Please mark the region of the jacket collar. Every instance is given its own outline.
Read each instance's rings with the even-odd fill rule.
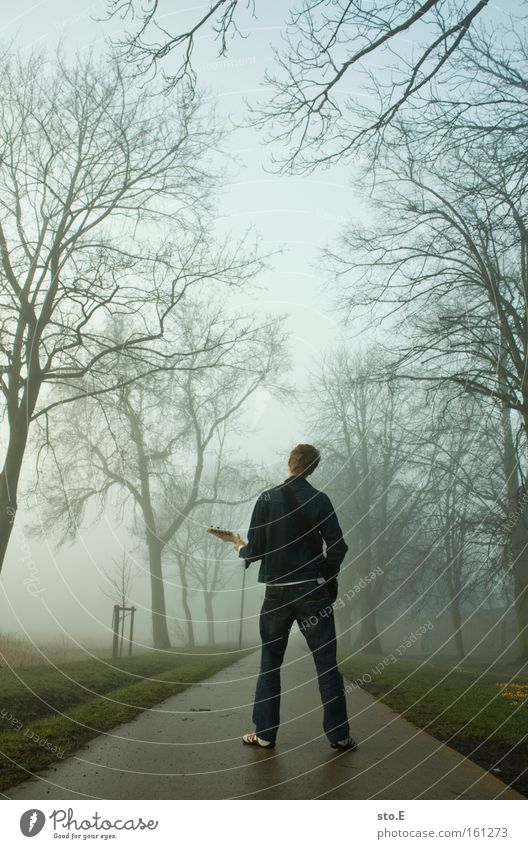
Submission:
[[[300,476],[289,476],[284,480],[282,485],[281,486],[285,484],[290,484],[294,481],[299,481],[299,480],[311,487],[311,485],[308,480],[304,477]]]

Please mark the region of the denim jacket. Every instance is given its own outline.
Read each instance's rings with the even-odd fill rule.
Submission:
[[[288,477],[282,486],[291,486],[294,494],[315,533],[308,535],[301,531],[295,516],[290,510],[284,494],[276,488],[268,489],[260,494],[254,506],[248,533],[248,543],[239,549],[239,556],[250,562],[261,561],[258,577],[259,582],[267,583],[297,581],[323,577],[327,580],[337,575],[348,549],[330,498],[324,493],[316,489],[302,476]],[[323,541],[327,551],[323,554]]]

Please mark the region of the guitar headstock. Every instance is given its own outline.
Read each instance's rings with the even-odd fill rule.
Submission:
[[[223,528],[210,526],[206,531],[224,541],[229,542],[235,542],[237,539],[237,535],[233,532],[227,529]]]

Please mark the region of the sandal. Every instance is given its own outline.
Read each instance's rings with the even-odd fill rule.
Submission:
[[[337,749],[343,751],[353,751],[357,750],[358,746],[357,742],[353,738],[349,736],[347,739],[331,743],[331,748]]]
[[[243,735],[242,740],[243,743],[264,748],[274,748],[274,743],[270,742],[258,737],[255,731]]]

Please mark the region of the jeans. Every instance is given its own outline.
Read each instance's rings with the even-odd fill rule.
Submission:
[[[296,621],[312,652],[318,677],[318,682],[323,708],[323,728],[330,743],[345,739],[349,736],[346,702],[342,677],[336,664],[336,633],[331,598],[327,586],[315,582],[288,586],[267,585],[260,616],[260,633],[262,641],[261,668],[257,683],[253,713],[253,720],[256,732],[260,738],[274,743],[280,723],[280,669],[284,656],[292,623]]]

